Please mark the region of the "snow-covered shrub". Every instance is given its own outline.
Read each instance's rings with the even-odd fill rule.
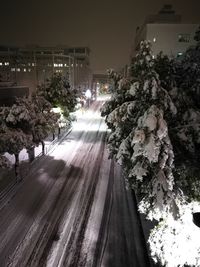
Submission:
[[[180,209],[180,216],[178,220],[171,215],[167,217],[162,221],[152,230],[148,241],[150,246],[151,251],[151,255],[155,262],[158,262],[167,267],[182,267],[187,266],[200,267],[200,229],[193,222],[192,212],[200,212],[200,202],[195,202],[188,204],[185,202],[180,202],[178,205]]]

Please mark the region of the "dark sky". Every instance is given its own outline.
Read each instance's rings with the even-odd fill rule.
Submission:
[[[200,0],[118,0],[50,0],[1,0],[0,11],[0,44],[17,45],[35,44],[42,45],[50,45],[65,44],[71,46],[89,46],[91,49],[91,66],[94,71],[105,73],[107,68],[113,68],[117,70],[124,65],[129,62],[129,57],[134,37],[136,27],[142,24],[146,15],[157,13],[164,4],[172,4],[177,13],[181,14],[184,22],[196,23],[200,23]]]

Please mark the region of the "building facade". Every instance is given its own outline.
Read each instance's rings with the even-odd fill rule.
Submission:
[[[151,41],[152,45],[152,50],[154,55],[158,54],[161,51],[171,57],[179,56],[190,47],[196,44],[194,37],[195,33],[198,28],[198,24],[190,24],[182,23],[181,16],[176,14],[171,5],[165,5],[160,11],[157,15],[151,15],[147,17],[144,24],[136,29],[136,35],[134,45],[132,52],[132,57],[136,54],[139,49],[141,40],[147,40]]]
[[[90,49],[87,47],[72,47],[68,49],[68,55],[74,59],[74,73],[73,71],[75,86],[77,89],[78,87],[83,91],[84,91],[88,88],[91,88],[92,80],[92,72],[90,66]]]
[[[16,96],[17,98],[22,97],[28,97],[29,95],[29,89],[28,87],[18,86],[9,86],[3,87],[4,86],[0,87],[0,106],[12,106],[15,102]]]
[[[72,48],[66,47],[41,47],[37,46],[17,47],[10,47],[0,46],[0,83],[7,83],[15,85],[24,86],[29,86],[30,92],[34,92],[37,86],[43,83],[55,73],[60,73],[69,80],[72,87],[77,87],[77,88],[90,79],[89,76],[89,48],[81,48],[84,53],[76,53],[77,51],[73,48],[74,53],[71,53]],[[88,51],[87,55],[85,51]]]

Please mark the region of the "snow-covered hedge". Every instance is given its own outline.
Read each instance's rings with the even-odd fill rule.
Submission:
[[[182,267],[187,266],[200,267],[200,229],[193,223],[193,219],[192,212],[200,212],[200,202],[193,202],[191,203],[181,203],[180,208],[180,214],[178,219],[174,219],[173,215],[170,215],[162,221],[152,230],[148,241],[151,249],[151,255],[155,262],[161,262],[162,266],[171,267]]]

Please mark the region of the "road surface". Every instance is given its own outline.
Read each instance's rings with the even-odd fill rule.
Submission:
[[[16,193],[0,211],[0,267],[8,266],[29,267],[47,266],[51,267],[63,266],[84,267],[149,267],[144,241],[134,202],[131,193],[125,190],[124,183],[120,167],[112,160],[108,160],[108,153],[106,147],[106,138],[107,130],[104,120],[100,117],[99,108],[103,102],[94,102],[89,111],[85,111],[74,125],[73,130],[55,149],[51,154],[40,159],[31,170],[29,174],[20,185]]]

